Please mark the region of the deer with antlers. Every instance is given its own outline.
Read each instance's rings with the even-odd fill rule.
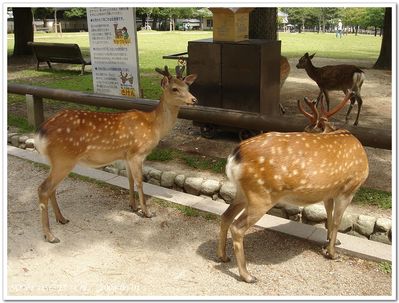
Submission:
[[[328,122],[328,118],[345,105],[353,95],[348,93],[342,102],[329,112],[325,112],[323,107],[320,113],[316,107],[316,102],[305,101],[311,108],[313,113],[306,112],[298,99],[299,110],[310,120],[310,124],[307,128],[310,132],[279,133],[275,132],[265,133],[242,142],[227,159],[226,172],[229,179],[236,185],[237,193],[235,200],[222,215],[222,219],[217,250],[217,254],[221,261],[225,262],[229,261],[226,251],[226,240],[229,227],[232,236],[234,251],[238,266],[240,277],[247,282],[255,282],[256,278],[248,272],[244,253],[243,240],[246,231],[252,226],[270,209],[276,204],[280,202],[304,206],[323,201],[327,212],[327,237],[328,243],[324,252],[327,258],[336,258],[335,246],[337,238],[337,231],[343,214],[357,190],[368,177],[368,160],[364,149],[360,142],[347,130],[337,130]],[[242,211],[241,215],[233,222],[234,218]]]
[[[60,241],[50,232],[48,213],[48,203],[50,199],[57,222],[64,224],[69,222],[61,213],[56,198],[56,187],[78,163],[94,167],[104,166],[118,160],[125,160],[128,174],[130,193],[130,206],[133,211],[138,211],[134,194],[134,185],[136,181],[142,215],[146,217],[152,217],[147,209],[143,193],[142,174],[142,164],[146,157],[175,124],[180,107],[184,104],[192,105],[197,102],[196,98],[189,92],[188,87],[196,80],[196,75],[192,74],[183,78],[181,72],[174,78],[169,72],[166,65],[164,70],[156,69],[163,77],[161,82],[162,92],[159,103],[153,111],[145,112],[133,110],[125,112],[113,113],[95,112],[76,110],[64,110],[48,120],[41,126],[35,139],[36,149],[43,155],[47,156],[51,167],[49,175],[38,188],[42,227],[45,239],[53,244]]]
[[[365,79],[364,72],[356,66],[343,64],[341,65],[332,65],[324,66],[319,68],[314,66],[311,61],[316,53],[310,55],[306,52],[299,60],[298,64],[295,66],[299,69],[305,69],[309,77],[316,82],[320,90],[317,104],[319,103],[323,94],[325,97],[328,111],[329,107],[329,91],[342,90],[346,96],[349,92],[353,92],[348,110],[346,116],[346,122],[348,121],[350,112],[357,100],[358,108],[356,119],[353,125],[358,125],[359,117],[363,101],[360,94],[361,92],[361,88]]]

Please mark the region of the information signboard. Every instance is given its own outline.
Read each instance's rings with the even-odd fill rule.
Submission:
[[[105,8],[87,8],[87,14],[90,44],[91,59],[93,75],[93,81],[94,91],[97,93],[121,96],[139,97],[139,72],[135,12],[134,8]]]

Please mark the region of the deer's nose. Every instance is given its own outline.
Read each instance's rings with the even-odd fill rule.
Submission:
[[[197,98],[193,97],[192,100],[193,105],[194,104],[197,104],[198,102]]]

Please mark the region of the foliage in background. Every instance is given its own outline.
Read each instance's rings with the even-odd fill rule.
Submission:
[[[384,13],[385,9],[382,7],[353,7],[343,8],[321,7],[296,7],[292,8],[284,7],[279,10],[288,14],[288,22],[295,25],[298,27],[310,29],[317,27],[321,31],[332,30],[337,23],[338,19],[342,19],[343,25],[352,28],[357,32],[358,27],[365,29],[371,27],[375,29],[375,35],[377,30],[383,28]]]

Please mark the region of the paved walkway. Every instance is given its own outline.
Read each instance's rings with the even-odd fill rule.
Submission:
[[[196,196],[146,183],[144,183],[144,194],[175,203],[187,206],[214,214],[221,215],[227,207],[227,204],[214,201],[209,198]],[[338,237],[341,241],[341,245],[337,247],[337,251],[349,255],[375,261],[392,261],[392,250],[395,244],[393,241],[393,246],[340,233],[339,232]],[[273,216],[265,214],[257,223],[256,226],[276,231],[318,243],[324,243],[326,238],[326,231],[325,229],[312,226]],[[81,166],[77,165],[73,171],[74,173],[126,189],[129,188],[127,178],[91,168]],[[43,164],[48,164],[46,160],[36,152],[32,152],[7,145],[8,154],[24,159]]]

